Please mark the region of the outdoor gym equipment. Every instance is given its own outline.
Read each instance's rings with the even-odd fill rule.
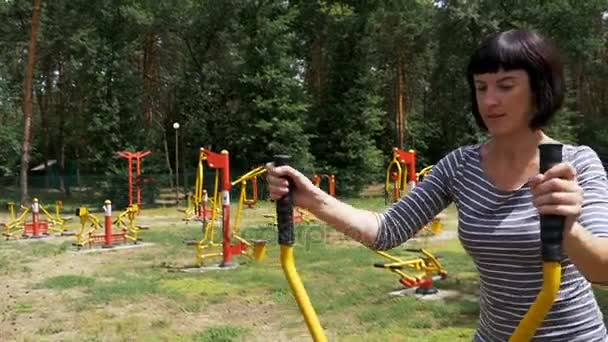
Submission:
[[[424,168],[419,172],[416,172],[416,152],[412,149],[405,151],[398,148],[393,148],[393,158],[389,164],[386,171],[385,190],[386,202],[388,203],[392,194],[391,203],[397,202],[402,197],[402,193],[410,190],[415,187],[418,181],[420,181],[429,174],[432,169],[433,165],[428,166]]]
[[[40,209],[43,212],[47,219],[51,224],[49,230],[63,236],[69,235],[73,235],[73,233],[67,231],[65,226],[66,222],[71,220],[71,217],[67,217],[61,216],[61,211],[63,208],[63,202],[58,199],[55,203],[55,210],[53,215],[48,211],[47,206],[40,205]]]
[[[432,254],[428,251],[424,249],[406,249],[406,251],[420,254],[420,257],[405,260],[382,251],[376,251],[377,254],[391,261],[387,263],[375,263],[373,267],[387,269],[400,276],[399,282],[407,288],[416,288],[416,293],[425,295],[439,292],[434,286],[434,281],[442,280],[447,277],[447,273],[439,261],[441,256]]]
[[[563,232],[565,221],[565,217],[556,215],[540,215],[540,231],[543,269],[543,285],[535,301],[521,321],[509,341],[512,342],[526,342],[531,340],[555,301],[560,288],[562,268],[561,269]],[[544,173],[553,166],[562,161],[562,144],[539,144],[540,160],[540,173]]]
[[[34,198],[31,206],[32,216],[32,223],[24,222],[23,236],[29,238],[34,238],[34,239],[47,237],[49,228],[49,221],[40,221],[40,205],[38,199]]]
[[[293,246],[295,242],[294,225],[292,217],[293,213],[293,199],[290,191],[284,197],[276,201],[276,211],[278,227],[278,242],[280,246],[280,259],[282,268],[302,314],[312,337],[315,342],[325,342],[327,339],[306,291],[300,277],[297,272],[294,259]],[[275,166],[279,166],[288,165],[291,156],[283,155],[275,155],[274,161]]]
[[[235,222],[233,230],[235,235],[238,235],[239,230],[241,221],[242,213],[244,205],[251,205],[256,203],[251,201],[253,200],[248,200],[246,192],[247,188],[247,182],[254,179],[263,174],[267,171],[263,166],[261,166],[254,169],[243,175],[236,180],[232,182],[232,186],[235,186],[239,184],[241,189],[239,197],[239,201],[235,218]],[[253,195],[256,202],[257,202],[257,196]],[[258,189],[254,187],[254,194]]]
[[[199,157],[196,176],[194,194],[188,197],[188,207],[184,212],[185,214],[184,221],[189,221],[194,219],[203,222],[203,230],[205,235],[206,233],[207,220],[214,221],[217,216],[219,198],[220,167],[215,169],[214,190],[211,201],[211,209],[208,204],[209,200],[207,191],[204,187],[204,169],[205,161],[207,161],[207,154],[202,152],[205,149],[201,148],[201,153],[199,153]],[[212,240],[214,238],[213,231],[211,237]],[[208,165],[212,168],[214,168],[211,164]]]
[[[144,151],[146,152],[138,151],[134,152],[128,151],[121,151],[116,153],[117,155],[128,160],[128,176],[129,198],[129,205],[134,205],[134,195],[136,195],[136,203],[140,208],[142,207],[141,196],[142,184],[148,182],[152,180],[148,178],[142,178],[141,174],[142,170],[141,165],[141,160],[152,153],[151,151]],[[135,165],[132,163],[135,162]]]
[[[140,242],[139,233],[142,230],[147,230],[150,228],[148,226],[140,225],[135,225],[135,220],[139,213],[139,207],[136,203],[127,207],[125,211],[120,214],[114,222],[125,234],[125,238],[136,243]],[[124,222],[128,219],[128,223]]]
[[[230,180],[230,174],[229,151],[223,150],[219,154],[201,147],[199,157],[199,172],[197,176],[196,187],[197,194],[203,194],[203,169],[202,164],[206,161],[210,168],[216,169],[216,177],[213,204],[214,208],[211,211],[211,220],[206,223],[206,215],[204,211],[202,217],[204,235],[202,239],[198,241],[186,241],[188,245],[196,246],[197,250],[197,259],[199,266],[202,266],[207,258],[222,256],[222,261],[219,267],[232,267],[233,263],[232,259],[233,255],[248,255],[247,251],[250,244],[240,237],[235,235],[230,226],[230,191],[232,187],[232,183]],[[219,201],[217,197],[220,171],[221,171],[222,199],[222,226],[223,238],[221,251],[208,251],[220,245],[213,241],[215,230],[216,207]],[[265,247],[265,243],[258,241],[255,245],[254,257],[263,257]],[[238,242],[232,243],[234,237]]]
[[[323,179],[327,180],[328,187],[328,191],[327,191],[331,196],[336,197],[336,186],[335,175],[331,174],[332,175],[326,174],[314,174],[313,177],[313,182],[317,187],[321,188],[321,183]]]
[[[13,201],[8,203],[9,215],[9,222],[5,223],[0,223],[0,226],[3,226],[3,236],[5,236],[5,239],[8,240],[15,237],[15,234],[19,231],[23,233],[24,226],[27,215],[31,209],[31,208],[20,205],[22,211],[17,218],[15,209],[16,205]]]
[[[392,202],[398,201],[401,196],[401,192],[413,188],[417,180],[416,171],[416,154],[414,150],[405,151],[398,148],[393,148],[393,157],[386,170],[385,193],[387,201],[391,193],[390,188],[392,183],[393,188],[392,195],[393,193]],[[408,169],[404,172],[403,168]]]
[[[93,247],[95,245],[100,245],[104,248],[110,248],[115,247],[115,244],[121,243],[123,244],[131,240],[127,235],[128,231],[124,230],[117,232],[113,232],[112,208],[112,204],[110,200],[106,200],[103,207],[104,213],[104,234],[94,234],[97,230],[102,228],[100,220],[90,213],[86,207],[81,207],[76,210],[76,214],[80,219],[81,227],[80,231],[76,234],[76,242],[72,244],[79,249],[85,246]],[[137,239],[133,242],[137,243]]]
[[[78,248],[80,248],[89,245],[93,242],[92,236],[95,231],[102,228],[99,219],[93,215],[89,212],[88,208],[84,207],[80,207],[76,209],[75,215],[80,219],[81,226],[79,230],[75,235],[77,241],[72,244]]]
[[[257,204],[258,198],[258,188],[257,177],[260,176],[266,172],[266,170],[262,165],[250,171],[242,176],[238,179],[232,182],[232,186],[241,185],[240,199],[239,202],[240,204],[244,204],[248,206],[248,208],[253,208]],[[247,197],[247,182],[251,180],[252,186],[252,197],[250,198]]]

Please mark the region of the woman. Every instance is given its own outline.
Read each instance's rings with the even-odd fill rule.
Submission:
[[[594,151],[586,146],[563,145],[563,161],[543,174],[538,173],[539,165],[538,144],[555,141],[543,133],[542,129],[561,106],[565,90],[562,62],[556,49],[539,34],[524,30],[513,30],[494,35],[486,39],[471,57],[467,75],[472,95],[472,110],[478,125],[489,133],[490,138],[486,143],[458,148],[440,160],[435,166],[431,174],[405,197],[381,214],[355,208],[332,197],[317,188],[301,173],[290,167],[275,167],[268,165],[268,181],[272,199],[280,198],[288,192],[286,177],[290,178],[295,186],[293,192],[294,204],[305,208],[337,229],[373,249],[384,250],[392,248],[406,241],[453,201],[457,207],[459,216],[459,239],[478,269],[480,278],[480,318],[474,341],[507,341],[542,288],[542,264],[540,255],[539,214],[565,215],[561,288],[552,308],[535,334],[534,341],[608,341],[608,337],[599,308],[591,288],[591,282],[608,282],[608,184],[602,164]]]

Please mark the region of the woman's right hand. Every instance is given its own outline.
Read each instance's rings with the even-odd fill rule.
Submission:
[[[297,170],[290,166],[283,166],[275,167],[273,163],[266,164],[267,174],[266,178],[268,183],[270,195],[271,199],[276,200],[281,198],[289,192],[289,183],[286,178],[290,179],[292,186],[292,194],[294,206],[297,206],[306,209],[311,209],[315,204],[317,200],[316,197],[320,189],[315,186],[310,179]]]

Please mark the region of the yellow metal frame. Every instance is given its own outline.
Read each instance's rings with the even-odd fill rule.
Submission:
[[[531,340],[547,314],[550,310],[558,294],[561,283],[561,275],[562,271],[560,262],[543,262],[543,286],[536,299],[526,314],[520,322],[514,333],[509,340],[509,342],[527,342]]]
[[[407,174],[403,169],[398,157],[398,153],[395,151],[393,151],[393,157],[386,170],[385,185],[385,195],[389,198],[394,190],[393,182],[391,180],[391,174],[394,168],[396,169],[398,182],[399,182],[399,192],[405,191],[407,188]],[[427,176],[431,171],[434,165],[429,165],[424,168],[416,173],[416,179],[419,180]]]
[[[40,209],[43,213],[47,219],[50,224],[49,229],[54,232],[63,235],[66,231],[65,223],[72,218],[65,218],[61,217],[61,211],[63,208],[63,201],[55,201],[55,213],[51,214],[47,209],[49,206],[40,205]]]
[[[129,206],[128,205],[127,209],[118,216],[115,222],[121,230],[122,229],[125,234],[125,238],[136,243],[141,240],[139,237],[140,230],[147,230],[148,228],[144,226],[140,226],[135,224],[135,220],[139,213],[139,208],[138,204],[133,204]],[[124,222],[128,219],[128,223]]]
[[[418,172],[417,173],[417,179],[420,180],[421,178],[423,179],[431,172],[434,165],[431,165],[427,166]]]
[[[409,283],[417,283],[426,278],[429,278],[435,276],[447,277],[447,272],[443,267],[436,256],[435,256],[426,249],[420,249],[419,252],[423,255],[417,258],[405,259],[394,256],[382,251],[375,251],[375,253],[387,259],[392,262],[381,265],[384,266],[382,267],[400,276],[401,279],[405,279]],[[406,268],[413,272],[417,272],[414,274],[410,274],[402,269]]]
[[[93,215],[89,212],[88,208],[84,207],[80,207],[77,211],[77,216],[79,217],[81,226],[79,230],[75,235],[76,237],[76,242],[72,244],[78,247],[82,247],[93,242],[92,235],[95,231],[103,228],[98,218]]]
[[[241,185],[241,189],[239,197],[239,201],[232,230],[233,239],[234,238],[247,246],[247,248],[241,254],[257,261],[261,261],[265,257],[266,251],[266,246],[265,241],[261,241],[259,240],[250,242],[240,236],[240,228],[245,201],[247,201],[246,188],[247,181],[251,179],[262,175],[267,172],[267,169],[262,166],[260,166],[243,175],[236,180],[232,182],[232,186]]]
[[[391,172],[394,166],[397,170],[397,178],[399,181],[399,190],[402,191],[406,189],[405,178],[403,175],[403,171],[400,162],[396,153],[393,153],[393,158],[389,164],[386,170],[385,191],[386,196],[390,196],[392,188],[391,187],[392,184],[391,179]]]
[[[293,250],[293,246],[289,245],[280,245],[280,262],[285,275],[306,323],[314,342],[324,342],[328,341],[320,322],[300,277],[296,270]]]
[[[250,171],[231,183],[233,187],[240,184],[241,188],[237,210],[232,231],[232,237],[248,247],[241,254],[257,261],[264,259],[266,254],[266,241],[259,240],[253,241],[248,241],[239,235],[243,209],[246,198],[246,182],[254,177],[258,177],[268,171],[263,167],[259,167]],[[203,220],[204,237],[195,244],[197,249],[197,262],[199,266],[203,266],[205,259],[223,256],[222,248],[223,243],[214,241],[216,226],[216,222],[219,212],[219,170],[216,170],[213,198],[211,199],[212,207],[212,214],[210,220]],[[207,158],[202,156],[199,160],[199,167],[195,184],[195,194],[193,197],[193,204],[195,209],[202,201],[206,191],[203,187],[203,162]],[[211,251],[217,249],[217,251]]]
[[[207,213],[203,213],[202,225],[203,237],[197,242],[190,244],[195,246],[197,250],[196,256],[198,265],[203,266],[205,259],[223,256],[221,249],[223,245],[221,241],[215,242],[216,228],[216,221],[220,210],[219,201],[219,169],[216,169],[215,174],[213,197],[209,199],[212,214],[209,220],[205,219]],[[206,153],[201,153],[199,158],[197,170],[197,175],[195,183],[195,191],[191,202],[192,208],[185,213],[188,215],[184,220],[192,220],[196,215],[196,210],[204,202],[207,192],[204,188],[204,163],[207,159]],[[220,251],[210,251],[218,247]]]
[[[197,218],[197,210],[204,200],[207,192],[204,188],[204,163],[207,159],[207,156],[203,153],[201,153],[198,163],[196,176],[194,193],[186,198],[188,199],[188,207],[184,212],[184,221],[189,221]],[[215,205],[219,200],[219,170],[216,170],[215,175],[215,188],[213,196],[210,200],[212,208],[219,211],[219,206]]]
[[[2,235],[5,236],[5,239],[8,240],[15,237],[15,234],[19,231],[23,231],[25,223],[26,217],[30,212],[31,208],[23,206],[20,206],[23,211],[21,213],[17,218],[16,213],[15,209],[16,205],[14,202],[9,202],[8,205],[10,221],[7,223],[3,224],[3,231]]]

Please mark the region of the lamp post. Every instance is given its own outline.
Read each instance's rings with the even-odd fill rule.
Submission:
[[[179,153],[178,134],[178,130],[180,126],[178,122],[174,122],[173,127],[175,131],[175,181],[176,203],[178,207],[179,205]]]

